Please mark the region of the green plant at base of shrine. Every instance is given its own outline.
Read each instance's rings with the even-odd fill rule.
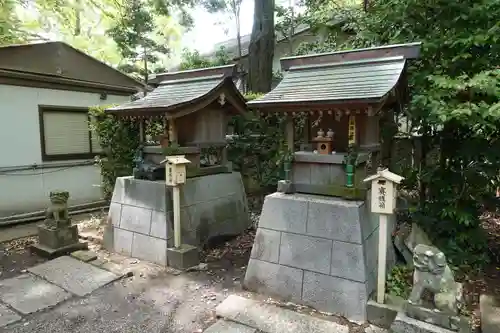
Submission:
[[[95,158],[101,169],[103,192],[105,198],[110,199],[114,189],[115,182],[117,177],[132,175],[134,164],[134,158],[139,145],[139,127],[136,122],[122,118],[115,117],[104,112],[106,107],[93,107],[89,109],[90,121],[91,130],[96,133],[100,144],[104,153]]]
[[[389,273],[387,279],[386,283],[386,287],[387,293],[393,295],[398,296],[406,300],[409,296],[411,291],[412,285],[412,278],[413,270],[409,266],[403,265],[395,265]]]
[[[168,147],[163,147],[162,150],[163,155],[166,156],[182,155],[183,153],[183,151],[179,145],[175,142],[168,144]]]

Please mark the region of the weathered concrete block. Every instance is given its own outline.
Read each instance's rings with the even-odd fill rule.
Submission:
[[[290,194],[294,192],[293,184],[291,181],[287,180],[279,180],[278,183],[277,188],[277,192],[288,194]]]
[[[388,304],[380,304],[370,299],[367,304],[367,318],[368,322],[377,326],[389,329],[396,317],[398,311],[401,311],[401,307],[398,307],[394,305]]]
[[[108,220],[110,220],[113,226],[119,227],[121,219],[121,216],[122,204],[115,202],[112,201],[109,208],[108,213]]]
[[[302,235],[292,234],[283,232],[281,238],[279,263],[285,265],[298,268],[305,269],[326,274],[330,273],[332,242],[331,240],[325,239]]]
[[[294,163],[292,169],[292,178],[293,182],[300,183],[310,183],[311,181],[311,172],[310,165],[312,164],[304,163]]]
[[[359,244],[348,243],[337,241],[333,241],[333,247],[331,257],[331,266],[330,275],[344,278],[364,283],[366,280],[366,270],[363,249],[363,245]]]
[[[362,243],[360,221],[363,202],[342,200],[338,198],[317,196],[308,195],[309,199],[309,205],[307,223],[307,234],[313,236],[328,238],[334,240],[356,243]]]
[[[199,256],[198,249],[195,247],[187,244],[183,244],[178,248],[173,247],[167,249],[168,263],[170,267],[183,270],[188,268],[193,267],[199,264]]]
[[[0,328],[1,328],[10,324],[17,321],[23,319],[18,314],[8,308],[7,306],[0,304]]]
[[[341,325],[337,323],[320,318],[299,313],[276,306],[263,303],[255,300],[249,299],[234,295],[231,295],[216,308],[216,315],[248,326],[254,327],[260,332],[299,333],[348,333],[350,327]]]
[[[148,261],[162,265],[167,265],[167,241],[165,240],[152,237],[140,234],[134,233],[132,244],[132,250],[131,255],[132,257]]]
[[[301,299],[303,278],[303,271],[299,269],[294,268],[271,263],[255,259],[250,259],[245,275],[244,285],[247,289],[261,293],[273,295],[288,301],[300,301]]]
[[[259,226],[264,228],[297,233],[305,233],[306,229],[307,214],[308,202],[301,195],[295,194],[291,194],[273,193],[273,194],[266,196],[259,222]]]
[[[251,253],[251,258],[265,261],[274,263],[278,263],[279,258],[280,248],[281,232],[273,230],[261,228],[258,228]]]
[[[149,235],[166,240],[173,234],[169,231],[172,231],[173,226],[170,214],[167,214],[164,212],[152,210],[151,225]]]
[[[118,228],[114,228],[113,233],[113,241],[114,251],[121,254],[127,255],[131,255],[132,253],[132,247],[133,237],[134,233],[123,229]]]
[[[399,312],[396,317],[390,328],[390,332],[395,333],[453,333],[454,331],[450,330],[427,323],[411,318],[407,316],[403,313]]]
[[[500,301],[494,297],[489,295],[480,295],[480,303],[481,325],[482,333],[496,333],[500,332]]]
[[[132,179],[132,180],[123,182],[125,183],[124,191],[124,195],[122,203],[126,205],[130,205],[160,211],[166,211],[166,199],[165,195],[166,191],[166,186],[164,181],[150,181],[146,180]]]
[[[303,293],[302,297],[304,302],[319,310],[342,315],[351,320],[364,322],[366,319],[366,305],[368,298],[365,284],[331,276],[307,271],[304,271],[304,276]]]
[[[71,225],[54,229],[47,228],[44,224],[38,225],[38,233],[39,241],[40,245],[50,248],[55,249],[67,246],[78,243],[78,230],[76,225]]]
[[[120,228],[126,230],[140,233],[148,235],[150,230],[151,222],[152,211],[148,209],[140,207],[124,205],[122,209]]]
[[[95,252],[84,250],[79,250],[71,253],[71,257],[72,257],[81,261],[86,262],[92,261],[97,259],[97,255]]]

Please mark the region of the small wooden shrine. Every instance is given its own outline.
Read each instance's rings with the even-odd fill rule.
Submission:
[[[135,177],[153,180],[161,179],[165,177],[161,161],[168,155],[185,155],[191,162],[188,169],[188,177],[211,174],[228,171],[229,166],[226,155],[226,137],[229,118],[233,115],[244,113],[246,109],[245,99],[233,83],[237,73],[235,65],[224,66],[160,74],[151,80],[157,87],[143,98],[105,110],[113,115],[135,119],[140,123],[140,135],[142,144],[136,160],[136,170]],[[163,129],[163,133],[153,140],[146,140],[144,128],[145,121],[159,121]]]
[[[291,170],[291,179],[286,180],[282,192],[297,192],[337,196],[354,199],[364,199],[366,195],[363,180],[371,169],[375,170],[380,162],[381,148],[380,121],[385,115],[390,116],[394,110],[403,106],[408,100],[407,78],[406,74],[407,60],[417,58],[419,54],[420,43],[405,44],[286,58],[281,59],[282,70],[287,74],[276,88],[261,98],[249,102],[248,107],[262,113],[287,113],[287,140],[293,163],[286,172]],[[302,138],[295,137],[294,119],[299,117],[307,118]]]

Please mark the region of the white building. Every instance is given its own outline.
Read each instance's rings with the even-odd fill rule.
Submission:
[[[95,137],[89,130],[88,121],[88,107],[98,105],[107,105],[129,101],[131,96],[141,88],[141,83],[62,42],[50,42],[46,43],[0,47],[0,217],[44,209],[48,204],[48,193],[56,189],[70,191],[70,205],[93,202],[102,199],[100,169],[92,163],[94,158],[101,150]]]

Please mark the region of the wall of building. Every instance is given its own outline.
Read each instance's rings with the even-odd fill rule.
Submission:
[[[71,196],[70,204],[80,204],[100,200],[102,196],[100,186],[100,172],[98,167],[80,160],[49,162],[42,161],[38,105],[49,105],[71,107],[86,107],[98,105],[118,104],[129,100],[129,97],[108,95],[107,100],[100,100],[100,94],[4,85],[0,85],[0,217],[16,213],[29,212],[43,209],[47,206],[49,191],[57,189],[69,190]],[[35,166],[27,171],[26,166]]]

